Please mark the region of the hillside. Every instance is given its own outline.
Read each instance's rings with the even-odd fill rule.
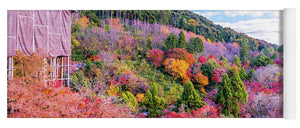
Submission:
[[[155,23],[159,23],[165,25],[171,25],[177,28],[180,28],[185,30],[190,31],[198,35],[201,35],[205,37],[205,39],[209,39],[213,42],[239,42],[238,38],[239,39],[247,39],[249,43],[250,49],[254,51],[259,50],[259,51],[267,47],[271,47],[275,48],[279,47],[275,44],[272,44],[260,39],[256,39],[247,35],[243,33],[239,33],[232,29],[227,27],[223,27],[219,25],[214,24],[213,22],[209,20],[204,17],[187,10],[146,10],[116,11],[114,10],[108,11],[86,11],[80,12],[87,16],[91,16],[103,18],[112,17],[119,17],[123,18],[125,17],[129,19],[137,19],[141,21],[148,22],[152,24]]]
[[[46,83],[41,72],[48,74],[41,66],[44,62],[44,58],[38,55],[26,56],[21,53],[14,58],[16,72],[13,80],[8,82],[8,102],[7,113],[8,117],[52,117],[66,118],[70,117],[85,118],[225,118],[233,117],[238,118],[283,118],[283,112],[283,78],[282,74],[283,64],[282,51],[270,47],[258,45],[252,46],[246,35],[237,34],[237,37],[231,36],[234,40],[226,42],[224,34],[219,34],[222,30],[235,31],[220,26],[216,26],[205,18],[194,14],[189,11],[156,11],[77,11],[80,13],[73,13],[73,18],[71,32],[71,40],[72,46],[71,53],[70,86],[66,87],[62,84],[66,81],[57,80]],[[199,26],[209,26],[202,33]],[[186,19],[188,24],[183,24]],[[213,27],[219,27],[219,31]],[[195,16],[195,20],[190,19]]]

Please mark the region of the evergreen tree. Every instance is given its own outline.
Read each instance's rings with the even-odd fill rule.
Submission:
[[[229,116],[230,114],[230,110],[233,105],[232,100],[233,97],[232,90],[231,82],[226,72],[222,78],[222,82],[218,90],[218,91],[215,102],[222,105],[222,108],[221,113],[225,115],[225,116]]]
[[[184,85],[184,90],[181,96],[177,101],[175,104],[177,106],[177,110],[182,105],[184,104],[185,106],[185,110],[187,111],[196,110],[200,108],[205,105],[206,105],[206,103],[202,101],[202,99],[196,91],[191,81],[187,81]]]
[[[207,62],[203,64],[201,68],[203,75],[207,76],[209,79],[212,77],[213,72],[216,68],[220,68],[221,66],[217,63],[215,59],[208,59],[210,60],[206,61]]]
[[[277,58],[277,53],[274,53],[270,58],[274,60],[275,59]]]
[[[239,70],[239,75],[242,80],[246,80],[247,79],[247,75],[245,71],[244,67],[241,67],[240,72]]]
[[[222,108],[221,113],[225,115],[225,116],[229,116],[231,114],[235,115],[234,116],[234,117],[238,117],[239,109],[240,108],[239,103],[244,104],[247,102],[248,94],[246,91],[245,86],[241,80],[238,73],[234,73],[231,79],[230,80],[227,74],[226,74],[223,76],[221,85],[219,88],[216,98],[216,103],[218,103],[222,105]]]
[[[226,69],[227,69],[231,68],[230,67],[228,63],[228,61],[226,57],[222,56],[220,56],[220,62],[224,63],[223,64],[224,67],[225,65]]]
[[[234,116],[234,117],[238,117],[239,109],[239,103],[244,104],[247,102],[248,98],[248,93],[246,91],[245,86],[238,73],[234,73],[232,77],[231,78],[231,82],[233,98],[233,112],[232,112]]]
[[[148,90],[145,95],[145,100],[142,100],[140,103],[140,107],[148,112],[149,112],[148,117],[156,117],[162,114],[162,111],[165,105],[165,100],[161,97],[158,96],[158,86],[155,82],[152,86],[151,90]]]
[[[166,50],[173,49],[171,48],[176,48],[178,40],[176,35],[173,33],[171,33],[166,39],[165,41],[164,48],[162,49]]]
[[[238,65],[236,66],[240,67],[240,61],[237,55],[234,56],[233,64]]]
[[[193,37],[189,40],[191,41],[187,44],[187,48],[186,48],[188,52],[193,54],[198,53],[200,53],[204,51],[204,46],[202,41],[199,37],[193,38]]]
[[[251,79],[255,71],[254,69],[251,69],[248,74],[247,77],[248,80],[252,80]]]
[[[228,62],[227,58],[223,56],[220,56],[220,61],[224,63],[225,64],[229,63]]]
[[[255,60],[251,61],[250,65],[253,67],[265,66],[269,64],[273,64],[274,62],[271,58],[267,56],[262,52],[261,52],[259,57],[254,59]]]
[[[243,65],[244,64],[250,59],[249,47],[248,42],[248,40],[247,39],[243,39],[243,43],[242,41],[241,46],[239,53],[240,53],[240,59]]]
[[[179,48],[186,48],[187,43],[186,42],[185,36],[183,31],[181,30],[180,34],[179,32],[179,37],[178,42],[176,47]]]
[[[121,94],[123,95],[119,98],[133,109],[134,108],[138,105],[137,101],[134,95],[128,91],[125,92]]]

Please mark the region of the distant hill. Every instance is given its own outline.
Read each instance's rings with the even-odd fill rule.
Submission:
[[[254,38],[247,35],[243,33],[239,33],[232,29],[227,27],[223,27],[212,22],[204,17],[187,10],[128,10],[101,10],[99,11],[93,10],[91,11],[82,11],[81,13],[90,17],[97,17],[101,18],[114,17],[133,19],[137,19],[145,22],[154,23],[160,23],[166,25],[172,25],[172,26],[196,33],[198,35],[203,35],[207,39],[211,40],[213,42],[235,42],[242,43],[241,39],[249,42],[250,49],[255,51],[264,49],[266,47],[270,47],[277,48],[279,45],[269,43],[266,41]]]

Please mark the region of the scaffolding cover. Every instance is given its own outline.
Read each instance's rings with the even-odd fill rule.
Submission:
[[[71,56],[71,24],[72,20],[71,15],[71,11],[59,10],[8,10],[7,13],[7,55],[8,57],[16,55],[16,50],[20,50],[22,52],[27,55],[31,54],[32,52],[36,52],[40,49],[44,50],[45,53],[47,53],[48,57],[67,56]]]

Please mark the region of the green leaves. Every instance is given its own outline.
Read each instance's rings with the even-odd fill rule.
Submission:
[[[147,116],[152,117],[156,117],[160,115],[161,115],[163,109],[165,105],[165,100],[161,97],[158,96],[158,87],[159,85],[155,83],[152,86],[151,91],[148,90],[146,93],[145,98],[146,99],[140,102],[140,107],[141,107],[145,110],[149,111],[149,115]]]
[[[224,75],[222,79],[222,83],[218,91],[215,102],[220,104],[223,106],[221,111],[225,116],[229,116],[231,112],[234,116],[234,117],[238,117],[239,107],[239,103],[244,104],[247,102],[248,94],[243,83],[240,78],[238,73],[234,73],[231,79],[230,80],[227,74]],[[232,111],[232,112],[230,111],[231,109]]]
[[[181,29],[181,32],[179,34],[179,40],[178,38],[177,48],[186,48],[187,43],[186,42],[185,36],[183,31]]]
[[[193,37],[189,40],[191,41],[187,44],[187,48],[186,48],[188,52],[193,54],[200,53],[204,51],[204,46],[202,41],[199,37],[193,38]]]
[[[173,49],[171,48],[176,48],[177,47],[177,43],[178,41],[177,36],[173,33],[171,33],[167,38],[165,41],[164,48],[162,49],[166,50]]]
[[[180,98],[178,98],[177,102],[175,104],[178,108],[180,107],[182,107],[180,106],[184,104],[185,106],[185,110],[188,111],[192,110],[196,110],[200,108],[205,105],[206,105],[206,103],[202,101],[202,99],[196,91],[191,81],[187,81],[184,85],[184,90]]]

